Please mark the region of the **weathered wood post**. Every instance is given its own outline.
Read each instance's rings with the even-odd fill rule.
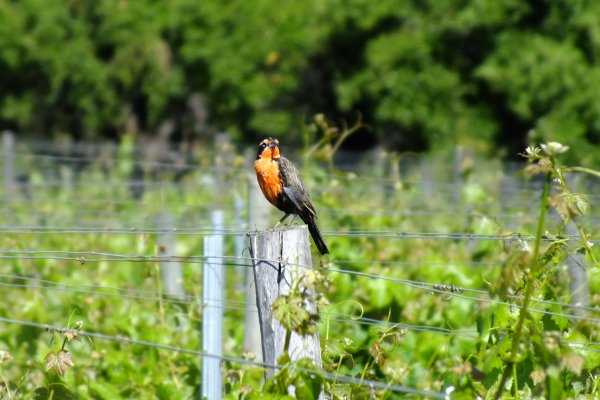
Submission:
[[[157,226],[159,230],[157,237],[158,256],[176,256],[175,244],[175,236],[173,232],[174,225],[173,216],[167,212],[162,212],[157,215]],[[164,261],[160,261],[160,272],[164,290],[167,295],[183,298],[185,294],[182,284],[183,278],[182,270],[180,262]]]
[[[588,272],[585,266],[585,259],[584,255],[578,252],[573,253],[568,255],[567,260],[568,268],[570,279],[571,304],[580,307],[585,307],[589,306],[590,288],[589,289]],[[576,225],[574,221],[569,221],[566,226],[566,231],[567,235],[579,238],[581,238]],[[585,311],[575,309],[575,315],[585,315]]]
[[[275,229],[250,234],[257,303],[263,350],[263,363],[270,365],[277,365],[277,360],[284,351],[287,331],[274,316],[272,304],[277,298],[290,292],[290,288],[299,285],[307,266],[312,266],[308,232],[308,228],[304,225],[280,229]],[[303,336],[292,331],[289,344],[288,353],[291,361],[307,357],[311,359],[316,366],[322,366],[320,345],[318,333]],[[305,301],[305,308],[311,313],[316,313],[316,305],[310,301]],[[271,369],[266,369],[266,377],[271,376],[275,371]]]
[[[581,307],[588,307],[590,303],[590,289],[588,272],[585,266],[585,256],[579,252],[574,252],[568,255],[567,260],[569,274],[570,280],[571,304]],[[577,226],[576,220],[574,216],[566,225],[566,234],[580,240],[582,239]],[[569,182],[573,192],[577,192],[585,182],[580,174],[575,174],[569,177]],[[586,311],[575,308],[575,315],[585,316]]]
[[[419,167],[421,176],[421,180],[420,185],[422,193],[423,199],[423,203],[429,206],[429,200],[435,198],[433,179],[433,173],[431,164],[428,159],[421,158],[419,161]]]
[[[462,198],[462,191],[464,182],[462,174],[462,165],[464,157],[464,148],[460,145],[456,145],[454,151],[454,159],[452,175],[454,190],[452,191],[453,201],[455,205],[460,205]]]
[[[245,328],[243,349],[252,353],[256,356],[257,361],[262,361],[262,346],[259,321],[256,309],[256,303],[255,278],[249,262],[245,272],[245,299],[247,308],[244,319],[244,330]],[[253,173],[247,178],[248,186],[248,226],[250,231],[262,231],[267,229],[270,222],[270,204],[265,200],[257,181]]]
[[[15,181],[14,156],[15,148],[15,143],[14,134],[10,131],[3,131],[2,134],[2,150],[1,148],[3,159],[3,188],[4,192],[3,194],[5,209],[5,218],[12,220],[14,218],[11,209],[11,201],[14,201]]]
[[[10,131],[2,131],[2,152],[4,161],[3,163],[3,167],[5,198],[8,199],[12,192],[15,183],[14,162],[15,142],[14,138],[14,134]]]

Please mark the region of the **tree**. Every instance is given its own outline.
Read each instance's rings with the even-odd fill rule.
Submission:
[[[104,0],[91,4],[67,0],[24,0],[20,2],[1,0],[0,13],[0,125],[21,131],[43,133],[63,132],[79,137],[116,136],[125,131],[166,132],[165,137],[189,137],[224,129],[244,140],[252,141],[265,134],[298,136],[301,120],[321,111],[333,120],[354,119],[358,111],[373,129],[356,136],[361,145],[379,140],[399,150],[421,150],[441,148],[459,142],[491,151],[502,149],[512,155],[523,148],[532,133],[545,140],[555,139],[574,147],[573,157],[585,155],[590,163],[597,158],[595,149],[600,139],[600,108],[594,100],[600,81],[600,6],[591,1],[501,0],[377,1],[310,0],[303,2],[277,2],[270,0],[218,2],[214,0],[196,1]]]

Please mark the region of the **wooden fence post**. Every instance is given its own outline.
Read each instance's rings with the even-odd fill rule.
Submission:
[[[588,272],[585,266],[585,256],[578,252],[574,252],[568,255],[567,260],[569,274],[570,280],[571,304],[581,307],[588,307],[590,303],[590,289]],[[581,237],[575,219],[571,219],[566,225],[565,233],[581,241]],[[579,174],[575,174],[569,177],[569,182],[573,192],[577,192],[586,181],[582,182],[582,176]],[[587,315],[586,311],[575,308],[575,314],[582,316]]]
[[[581,307],[585,307],[589,306],[589,301],[590,291],[588,277],[588,272],[585,266],[585,259],[582,253],[575,252],[568,255],[567,261],[570,280],[571,304]],[[580,239],[579,232],[574,221],[568,221],[566,228],[566,234]],[[586,312],[575,308],[575,315],[585,315]]]
[[[263,356],[264,363],[268,365],[277,365],[278,358],[285,351],[284,347],[287,331],[274,316],[272,305],[277,298],[288,293],[291,287],[295,286],[302,277],[306,266],[312,265],[307,225],[276,229],[250,234],[251,246],[258,312],[261,332]],[[318,333],[303,336],[292,331],[288,351],[289,356],[292,361],[307,357],[311,359],[316,366],[322,366],[320,345]],[[316,313],[316,307],[314,303],[306,301],[305,305],[307,310],[312,313]],[[267,368],[265,373],[268,378],[276,371]]]
[[[463,147],[460,145],[455,146],[454,154],[453,177],[454,190],[452,191],[453,197],[453,201],[455,205],[460,205],[462,200],[463,190],[464,181],[462,173],[462,167],[463,161],[465,156]]]
[[[253,353],[256,357],[256,361],[263,361],[262,356],[262,349],[259,320],[256,310],[256,300],[255,281],[254,274],[250,267],[251,263],[249,261],[245,273],[245,296],[246,308],[244,320],[244,342],[243,346],[244,350]],[[264,197],[256,180],[252,173],[248,178],[248,226],[250,231],[265,230],[269,226],[270,220],[270,206]]]
[[[162,212],[157,215],[157,226],[159,230],[157,237],[158,256],[172,256],[176,255],[175,244],[175,236],[173,232],[174,223],[172,214],[166,212]],[[160,270],[164,291],[168,295],[183,298],[185,294],[182,284],[183,276],[180,262],[164,261],[160,261]]]
[[[430,205],[430,199],[434,198],[435,193],[434,192],[433,173],[431,164],[427,158],[422,158],[419,165],[420,173],[420,180],[421,178],[420,186],[422,193],[423,202],[428,208]]]
[[[9,131],[2,131],[2,149],[3,167],[3,200],[5,207],[5,219],[6,223],[14,219],[13,213],[11,211],[11,201],[14,201],[15,193],[15,176],[14,157],[15,147],[14,143],[15,141],[13,132]]]
[[[5,192],[4,194],[7,200],[10,196],[15,182],[14,165],[14,151],[15,153],[14,144],[14,134],[10,131],[2,131],[2,144],[3,162],[4,188]]]
[[[220,210],[215,210],[212,216],[213,229],[218,232],[204,238],[204,254],[206,258],[203,265],[203,272],[202,301],[203,306],[202,315],[202,351],[217,357],[222,356],[223,300],[224,296],[225,278],[223,262],[224,242],[222,231],[224,227],[224,213]],[[201,399],[218,400],[222,398],[222,388],[221,359],[212,357],[203,357],[202,362],[202,384]]]

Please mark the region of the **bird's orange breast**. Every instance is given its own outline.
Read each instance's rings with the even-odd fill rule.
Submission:
[[[283,183],[279,174],[279,166],[277,162],[270,159],[260,159],[255,161],[255,168],[258,183],[263,193],[269,202],[277,207],[277,200],[283,189]]]

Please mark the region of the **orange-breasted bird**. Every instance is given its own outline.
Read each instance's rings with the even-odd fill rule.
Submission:
[[[316,212],[298,171],[290,161],[280,155],[278,139],[268,138],[259,143],[255,167],[258,183],[267,200],[277,208],[285,213],[276,226],[280,224],[291,215],[294,215],[292,222],[297,215],[307,224],[310,233],[321,255],[330,253],[324,242],[316,222],[317,218]]]

